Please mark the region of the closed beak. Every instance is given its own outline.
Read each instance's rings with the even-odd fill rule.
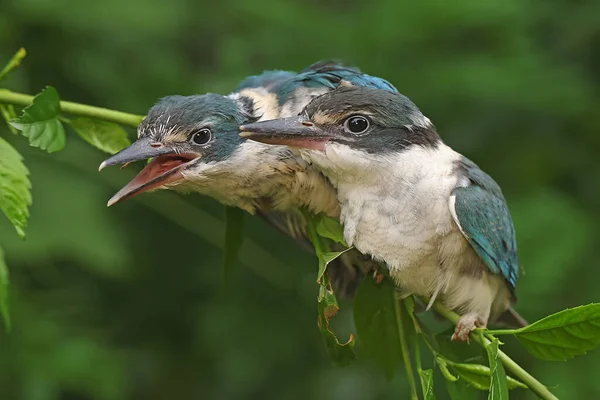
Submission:
[[[268,144],[277,145],[284,145],[292,147],[319,150],[323,150],[326,143],[334,137],[304,117],[299,117],[294,117],[278,119],[253,123],[240,126],[241,137]]]

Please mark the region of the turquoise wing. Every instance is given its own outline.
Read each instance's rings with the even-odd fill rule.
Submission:
[[[339,62],[325,61],[321,61],[310,66],[292,78],[286,81],[281,81],[272,86],[271,91],[277,94],[280,104],[284,104],[299,88],[312,88],[319,89],[326,88],[332,90],[338,87],[342,82],[346,82],[352,85],[371,87],[398,93],[398,90],[390,83],[384,79],[368,75],[361,72],[358,68],[345,65]]]
[[[502,275],[513,291],[515,289],[519,271],[519,263],[517,253],[516,237],[512,220],[504,198],[499,187],[494,180],[482,171],[474,163],[464,158],[461,162],[461,168],[466,177],[470,180],[471,186],[456,188],[452,193],[453,200],[450,204],[452,214],[462,233],[491,272]]]

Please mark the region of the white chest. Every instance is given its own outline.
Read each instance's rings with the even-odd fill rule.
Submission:
[[[359,250],[387,263],[391,270],[399,270],[431,264],[439,265],[439,251],[442,239],[453,231],[459,231],[453,220],[448,204],[452,190],[461,184],[454,173],[454,161],[460,156],[445,145],[441,145],[436,149],[424,149],[419,147],[394,156],[378,157],[366,155],[357,155],[341,154],[341,149],[334,146],[327,147],[326,157],[336,163],[336,158],[352,156],[355,161],[354,171],[329,170],[333,175],[332,181],[337,185],[339,199],[342,207],[341,218],[345,228],[345,239]],[[344,179],[335,179],[340,174]]]

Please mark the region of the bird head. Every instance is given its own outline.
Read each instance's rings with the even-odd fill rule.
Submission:
[[[407,97],[390,91],[366,87],[348,86],[335,89],[312,100],[297,117],[258,122],[242,125],[240,136],[267,144],[284,145],[300,149],[302,154],[323,169],[354,170],[359,169],[366,161],[380,159],[392,154],[401,152],[413,146],[436,146],[440,139],[431,123]]]
[[[163,98],[151,108],[147,116],[138,128],[138,138],[133,144],[102,163],[99,168],[148,159],[152,159],[138,175],[109,200],[109,206],[140,193],[157,188],[174,188],[190,191],[193,185],[210,185],[211,172],[230,159],[243,141],[239,137],[239,125],[252,120],[245,108],[244,99],[213,94],[190,96],[171,96]]]

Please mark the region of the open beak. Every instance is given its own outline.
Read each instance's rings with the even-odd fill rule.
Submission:
[[[153,158],[153,160],[134,178],[111,198],[108,202],[107,207],[116,203],[141,193],[147,191],[172,183],[183,178],[181,170],[198,158],[198,155],[190,153],[178,154],[175,149],[158,142],[153,142],[150,137],[145,137],[138,140],[128,147],[106,160],[100,165],[99,170],[101,170],[108,166],[123,164],[127,164],[131,162]]]
[[[311,122],[304,117],[292,117],[287,118],[258,122],[240,126],[241,137],[268,144],[279,145],[286,145],[292,147],[319,150],[323,150],[326,143],[333,139],[333,136]]]

